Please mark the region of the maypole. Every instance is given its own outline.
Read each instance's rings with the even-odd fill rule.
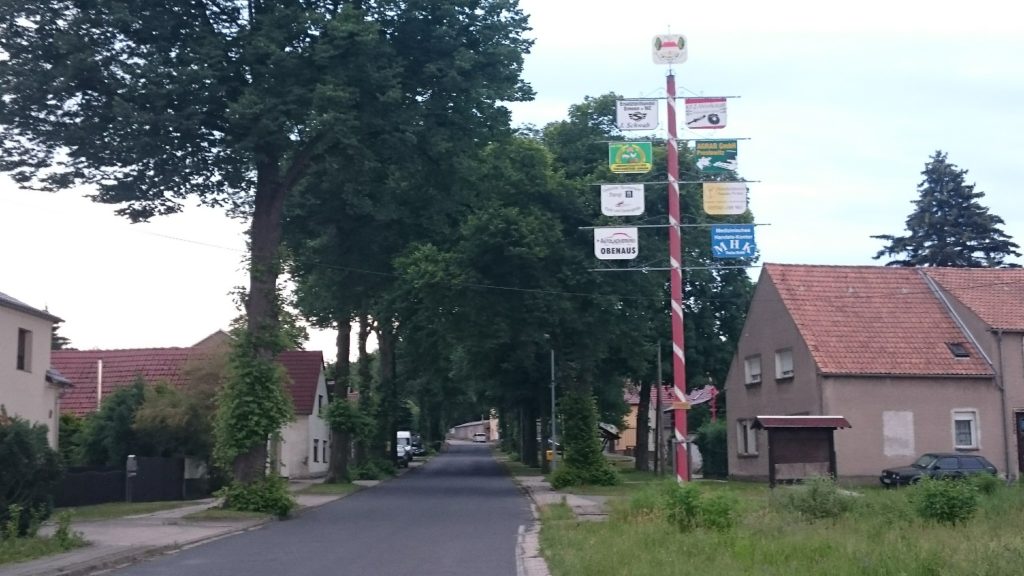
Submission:
[[[667,155],[669,226],[670,284],[673,362],[673,378],[675,397],[673,407],[675,438],[675,469],[677,481],[685,482],[690,480],[687,446],[687,413],[690,407],[686,394],[685,356],[683,310],[682,245],[680,226],[680,205],[676,102],[675,76],[670,69],[666,79],[668,136]],[[681,43],[686,41],[680,37]],[[685,49],[685,45],[679,48]]]

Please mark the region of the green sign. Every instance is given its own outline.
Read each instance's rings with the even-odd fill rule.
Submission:
[[[609,144],[609,162],[610,170],[614,173],[645,173],[650,171],[653,166],[652,142],[616,142]]]
[[[695,155],[696,165],[699,171],[704,174],[731,174],[737,170],[737,140],[697,140],[695,144]]]

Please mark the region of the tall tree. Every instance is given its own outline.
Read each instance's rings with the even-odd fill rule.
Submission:
[[[188,196],[250,218],[250,274],[246,307],[250,337],[238,340],[252,359],[267,363],[277,350],[277,285],[284,200],[319,166],[335,166],[333,177],[346,177],[345,162],[361,155],[368,133],[383,145],[413,142],[427,148],[432,127],[450,123],[452,111],[470,111],[474,123],[486,125],[509,115],[498,102],[527,98],[530,91],[520,82],[527,21],[514,0],[344,2],[331,0],[177,0],[156,3],[143,0],[31,0],[0,3],[0,64],[0,169],[24,185],[54,191],[82,184],[96,188],[96,201],[122,205],[117,212],[136,222],[178,211]],[[250,428],[251,437],[234,439],[235,475],[245,483],[263,475],[266,437],[282,423],[262,418],[269,430]],[[430,112],[423,122],[402,126],[400,111],[415,102]],[[256,397],[266,383],[239,381],[238,397]],[[435,154],[458,154],[457,146],[437,147]],[[272,370],[238,372],[250,376],[271,376]],[[224,410],[243,405],[227,402]]]
[[[58,350],[71,349],[71,340],[59,333],[59,323],[53,325],[51,333],[51,350]]]
[[[1006,257],[1022,255],[1016,250],[1020,247],[998,227],[1005,223],[999,216],[992,214],[979,201],[986,194],[975,190],[975,184],[965,184],[966,171],[947,161],[947,153],[938,150],[926,164],[923,173],[924,179],[917,187],[920,197],[913,202],[915,209],[906,220],[907,236],[877,235],[871,237],[889,243],[872,258],[895,257],[885,265],[892,266],[1002,267],[1017,267],[1016,263],[1006,263]]]

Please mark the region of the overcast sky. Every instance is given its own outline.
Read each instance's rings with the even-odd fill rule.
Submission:
[[[981,202],[1006,221],[1003,229],[1019,243],[1024,242],[1024,209],[1020,209],[1020,185],[1024,176],[1024,35],[1020,35],[1021,9],[1012,3],[985,0],[970,2],[899,0],[848,3],[736,0],[721,2],[570,0],[520,0],[531,19],[536,44],[526,63],[525,76],[537,92],[536,101],[512,106],[515,122],[539,125],[564,118],[567,108],[585,97],[613,91],[627,97],[664,97],[666,67],[651,63],[651,36],[670,31],[688,36],[689,60],[675,68],[680,95],[741,95],[729,102],[727,129],[686,133],[681,136],[747,138],[739,146],[739,171],[750,181],[750,207],[758,223],[757,242],[764,262],[824,264],[877,264],[871,257],[883,244],[870,235],[903,232],[926,160],[937,148],[948,152],[950,161],[970,171],[968,179],[987,195]],[[0,176],[0,245],[3,255],[0,291],[64,318],[62,332],[79,348],[187,346],[227,324],[237,313],[229,292],[245,283],[243,224],[211,209],[189,208],[185,213],[134,226],[113,215],[113,207],[91,203],[80,189],[54,195],[20,190]],[[334,334],[315,332],[309,346],[333,358]],[[663,201],[661,195],[648,193],[648,202]]]

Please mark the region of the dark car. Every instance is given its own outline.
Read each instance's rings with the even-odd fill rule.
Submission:
[[[413,433],[411,438],[412,454],[414,456],[424,456],[428,453],[423,445],[421,435]]]
[[[979,455],[970,455],[950,453],[926,453],[920,457],[910,466],[886,469],[882,471],[880,478],[881,483],[887,487],[917,483],[922,477],[941,478],[961,478],[975,474],[997,474],[997,469],[986,459]]]

